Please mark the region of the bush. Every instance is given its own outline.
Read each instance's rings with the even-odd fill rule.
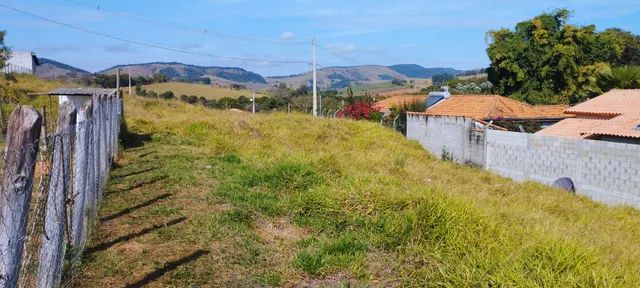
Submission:
[[[186,102],[190,104],[196,104],[198,101],[198,97],[194,95],[190,95],[190,97],[189,95]]]
[[[375,114],[380,112],[372,106],[372,103],[368,102],[361,101],[351,105],[347,106],[336,114],[340,118],[348,118],[358,120],[366,119],[367,120],[373,120],[372,116],[377,115]]]
[[[171,91],[168,91],[164,92],[160,94],[160,98],[167,100],[171,100],[171,99],[175,98],[174,93]]]

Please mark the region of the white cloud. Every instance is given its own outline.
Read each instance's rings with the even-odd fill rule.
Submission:
[[[292,40],[297,36],[294,33],[287,31],[280,34],[280,39],[284,41],[288,41]]]
[[[353,52],[357,50],[359,48],[354,44],[343,44],[337,43],[339,44],[330,44],[326,45],[326,48],[330,51],[337,54],[348,54]]]

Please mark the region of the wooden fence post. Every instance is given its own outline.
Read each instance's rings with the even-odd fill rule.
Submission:
[[[94,188],[93,192],[96,202],[99,196],[100,184],[99,182],[100,166],[99,158],[101,149],[99,140],[100,122],[100,113],[99,109],[100,101],[100,96],[96,94],[92,98],[93,107],[92,130],[92,144],[93,148],[92,159],[92,164],[93,170],[92,172]]]
[[[23,248],[29,211],[29,205],[31,199],[36,158],[41,130],[42,118],[33,107],[19,105],[11,115],[8,123],[7,142],[4,155],[5,160],[2,177],[2,189],[0,193],[0,248],[0,287],[17,287]]]
[[[114,97],[113,96],[112,102],[113,128],[112,138],[113,146],[113,158],[115,162],[117,156],[118,150],[118,132],[119,128],[118,105],[118,96]]]
[[[53,160],[46,205],[44,228],[44,233],[42,240],[37,281],[37,287],[43,288],[58,287],[61,280],[65,251],[65,225],[67,220],[65,203],[67,199],[68,190],[70,187],[70,153],[71,139],[75,131],[76,111],[73,103],[69,101],[62,103],[59,109],[56,133],[53,138],[54,142]]]
[[[106,182],[107,172],[108,167],[107,164],[109,152],[108,142],[107,139],[109,126],[108,123],[108,116],[107,95],[102,95],[100,103],[100,135],[99,139],[101,147],[100,152],[100,169],[101,173],[100,178],[100,199],[102,199]]]
[[[85,214],[87,200],[90,196],[90,185],[88,185],[91,179],[88,170],[90,164],[88,155],[90,154],[89,145],[91,134],[91,118],[92,108],[91,101],[87,101],[78,111],[77,116],[77,124],[74,157],[74,166],[73,203],[73,209],[71,215],[71,234],[72,244],[74,248],[74,253],[79,254],[85,239],[86,233],[86,227]]]

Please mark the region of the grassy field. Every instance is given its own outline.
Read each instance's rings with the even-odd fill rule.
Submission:
[[[180,97],[182,95],[195,95],[199,97],[204,97],[208,99],[219,99],[225,97],[237,98],[241,96],[250,97],[252,96],[252,92],[248,90],[235,90],[227,88],[215,87],[208,85],[177,82],[169,82],[165,83],[161,83],[146,85],[143,88],[149,91],[153,91],[159,94],[160,93],[168,91],[172,91],[176,97]],[[257,94],[256,97],[266,96],[267,95]]]
[[[57,97],[40,96],[30,96],[31,93],[44,93],[63,86],[73,87],[73,85],[57,81],[49,81],[43,80],[31,75],[21,74],[16,74],[14,80],[8,80],[4,76],[0,76],[0,111],[2,114],[2,119],[0,119],[0,129],[2,129],[0,136],[3,135],[8,121],[11,114],[17,105],[30,105],[42,113],[44,107],[46,108],[47,128],[49,132],[55,131],[56,124],[55,120],[51,122],[51,119],[56,119],[58,111],[58,101]],[[0,148],[4,148],[6,138],[0,137]],[[4,163],[1,159],[0,163]]]
[[[130,98],[126,104],[128,132],[123,141],[125,148],[111,179],[100,213],[100,226],[88,247],[83,267],[74,284],[78,287],[252,287],[260,286],[353,287],[371,286],[462,287],[639,287],[640,281],[640,212],[628,207],[611,208],[565,192],[534,183],[516,183],[482,170],[440,161],[423,150],[420,145],[376,124],[335,119],[316,119],[296,114],[255,115],[209,110],[172,101]]]

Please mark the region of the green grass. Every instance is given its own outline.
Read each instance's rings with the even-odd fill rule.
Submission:
[[[362,96],[367,92],[371,94],[371,95],[375,95],[376,93],[393,90],[407,89],[410,87],[408,84],[401,86],[393,85],[390,80],[389,81],[381,82],[365,84],[361,85],[352,85],[352,90],[355,96]],[[346,96],[346,92],[341,90],[341,95]]]
[[[225,97],[237,98],[243,96],[250,98],[252,96],[252,92],[248,90],[236,90],[208,85],[190,83],[176,82],[169,82],[165,83],[161,83],[146,85],[143,88],[149,91],[153,91],[159,94],[168,91],[172,91],[176,97],[180,97],[182,95],[194,95],[200,97],[204,97],[208,99],[219,99]],[[258,94],[255,97],[261,97],[266,95]]]
[[[608,207],[568,193],[531,182],[517,183],[482,170],[441,161],[424,151],[419,144],[376,124],[337,119],[315,119],[299,114],[253,115],[215,111],[171,101],[131,98],[126,102],[127,124],[133,138],[150,135],[144,146],[125,150],[113,175],[126,175],[153,166],[159,169],[111,180],[110,191],[124,191],[106,196],[100,211],[101,218],[167,193],[173,196],[102,224],[92,243],[97,245],[183,216],[188,220],[152,231],[89,255],[75,284],[80,287],[124,286],[136,282],[169,263],[199,250],[210,251],[207,255],[179,265],[152,280],[151,285],[174,287],[337,286],[490,287],[638,287],[640,283],[640,211],[626,207]],[[156,178],[161,181],[138,186]]]

